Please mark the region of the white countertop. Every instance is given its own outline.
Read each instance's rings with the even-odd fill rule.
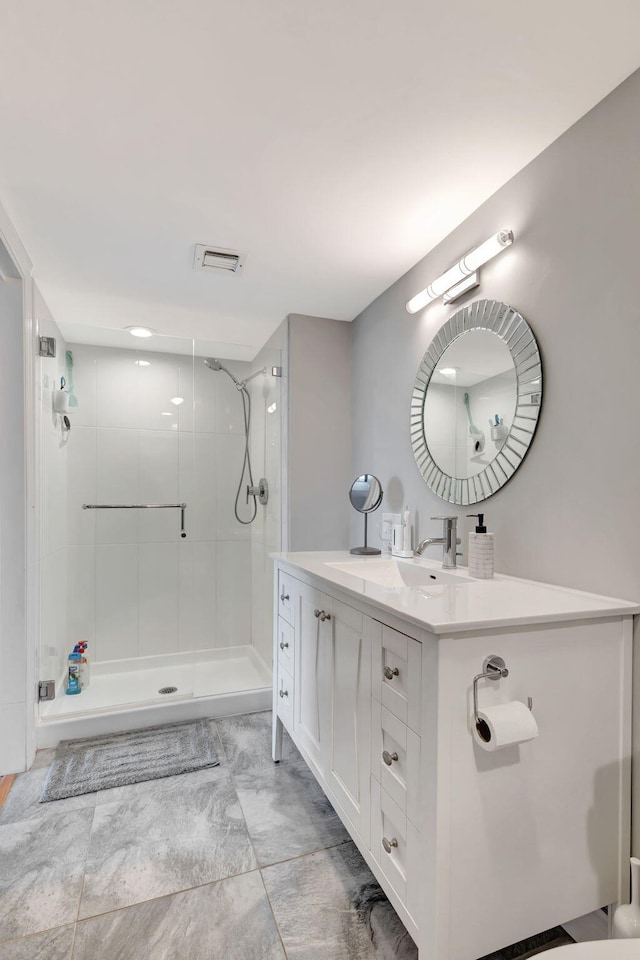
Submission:
[[[390,557],[355,557],[344,551],[337,552],[294,552],[271,554],[274,560],[294,570],[305,571],[352,596],[367,601],[439,634],[505,626],[624,616],[640,613],[640,604],[553,585],[496,574],[492,580],[473,580],[467,575],[466,568],[456,568],[456,583],[415,587],[383,586],[330,565],[352,561],[360,566],[364,563],[373,565],[388,561]],[[437,573],[443,569],[439,562],[421,559],[402,561]]]

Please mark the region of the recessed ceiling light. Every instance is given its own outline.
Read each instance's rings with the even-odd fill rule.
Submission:
[[[446,377],[450,377],[455,376],[456,372],[456,368],[443,368],[439,370],[440,374]]]
[[[147,367],[151,365],[150,361],[144,360],[137,360],[133,362],[140,367]]]
[[[171,412],[167,411],[163,411],[161,414],[161,415],[166,416],[173,416],[173,414]]]
[[[153,336],[156,331],[152,330],[153,329],[147,327],[134,325],[135,326],[128,326],[124,328],[132,335],[139,338],[148,338]]]
[[[177,406],[181,405],[184,401],[183,397],[176,396],[178,397],[171,398],[171,403]]]

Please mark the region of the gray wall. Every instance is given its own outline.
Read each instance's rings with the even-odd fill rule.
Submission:
[[[349,424],[350,386],[350,349],[351,325],[340,321],[294,314],[289,316],[288,359],[289,391],[288,417],[289,550],[325,550],[347,548],[349,533],[349,509],[348,492],[351,481],[351,440]]]
[[[419,537],[441,532],[429,515],[442,513],[444,505],[425,485],[418,472],[409,443],[409,402],[417,366],[434,333],[462,302],[447,308],[440,300],[413,317],[404,310],[405,302],[467,251],[504,226],[514,229],[516,243],[484,268],[478,297],[503,300],[518,309],[531,325],[540,345],[544,375],[544,399],[539,428],[526,462],[502,491],[484,503],[488,526],[496,535],[496,570],[631,599],[640,599],[640,561],[636,539],[640,525],[640,343],[638,267],[640,208],[638,162],[640,155],[640,71],[629,79],[501,189],[432,252],[376,300],[354,321],[352,342],[353,468],[363,466],[380,476],[386,493],[385,506],[398,510],[407,502],[418,514]],[[475,509],[458,507],[450,511],[463,515]]]
[[[354,321],[352,343],[353,466],[364,464],[382,479],[388,508],[399,510],[406,501],[418,516],[418,536],[439,534],[440,525],[428,517],[444,512],[445,504],[431,493],[419,475],[410,446],[408,425],[410,396],[417,367],[435,332],[463,301],[448,308],[438,301],[413,317],[406,313],[404,303],[457,259],[500,228],[513,228],[516,243],[483,269],[478,297],[503,300],[518,309],[532,325],[543,359],[544,396],[539,427],[527,459],[508,485],[483,504],[489,529],[496,534],[496,569],[501,572],[640,601],[640,325],[638,256],[640,224],[640,75],[638,71],[503,187],[434,250],[374,302]],[[640,856],[640,710],[634,710],[634,853]],[[636,624],[634,702],[640,702],[640,646]],[[475,508],[446,508],[463,517]]]

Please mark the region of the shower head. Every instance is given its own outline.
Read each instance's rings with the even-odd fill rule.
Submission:
[[[203,361],[208,368],[214,371],[222,371],[227,374],[234,383],[238,389],[242,389],[244,384],[239,381],[230,370],[221,363],[218,359],[212,358],[205,358]]]

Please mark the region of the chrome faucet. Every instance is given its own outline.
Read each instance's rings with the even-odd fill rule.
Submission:
[[[427,538],[421,541],[414,550],[416,556],[420,556],[427,547],[433,545],[443,545],[443,569],[452,569],[456,568],[456,546],[460,544],[461,540],[456,536],[457,528],[457,516],[447,516],[443,517],[431,517],[432,520],[444,520],[443,536],[440,538]]]

